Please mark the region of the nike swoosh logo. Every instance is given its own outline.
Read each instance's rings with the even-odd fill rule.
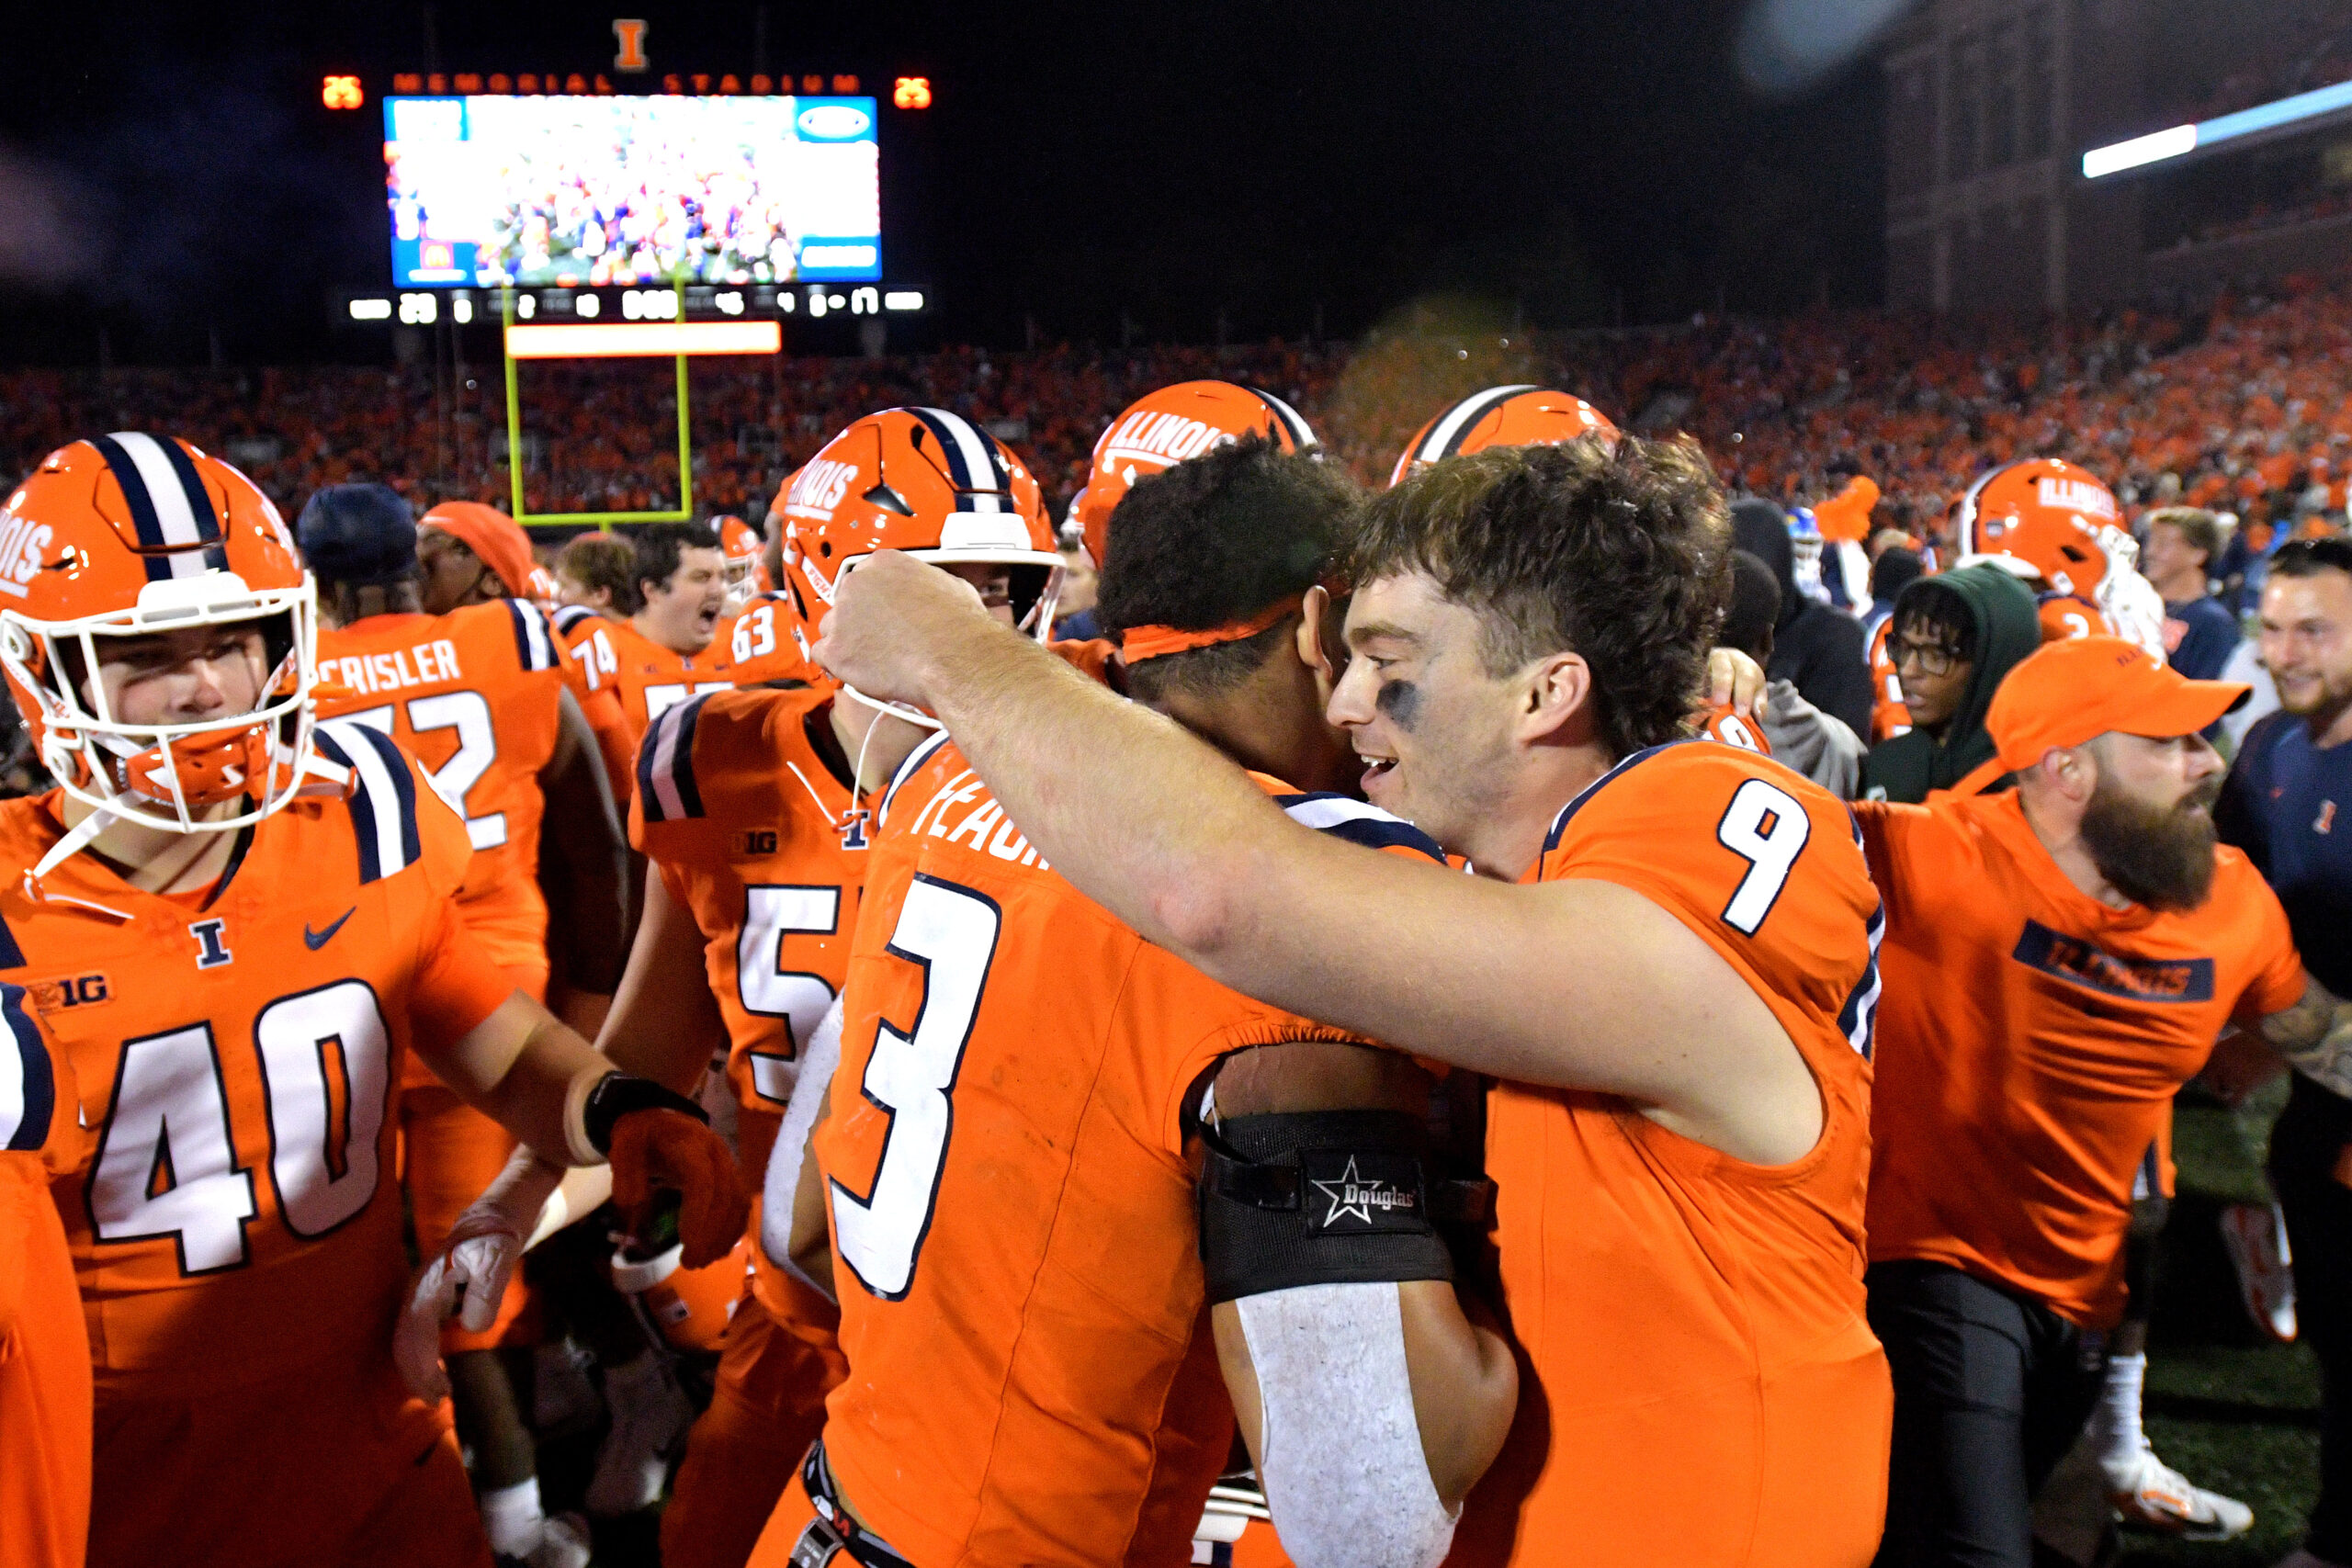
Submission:
[[[304,925],[303,935],[307,947],[313,952],[320,950],[330,941],[356,910],[355,906],[334,922],[322,932],[314,932],[306,921]]]

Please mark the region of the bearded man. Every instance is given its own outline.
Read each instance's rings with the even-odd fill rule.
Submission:
[[[2102,1338],[2122,1317],[2133,1179],[2177,1089],[2202,1067],[2218,1036],[2233,1021],[2258,1032],[2320,1083],[2345,1084],[2352,1024],[2333,994],[2305,973],[2278,900],[2242,852],[2218,846],[2211,813],[2224,765],[2199,732],[2245,698],[2245,686],[2187,679],[2133,643],[2099,636],[2048,645],[2015,667],[1994,697],[1986,721],[2015,792],[1855,807],[1885,909],[1868,1210],[1870,1321],[1888,1352],[1896,1395],[1887,1528],[1880,1564],[2030,1563],[2030,1496],[2080,1432],[2101,1383]]]

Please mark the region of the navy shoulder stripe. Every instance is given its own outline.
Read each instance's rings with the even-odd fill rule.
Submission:
[[[0,918],[0,970],[18,969],[26,966],[26,961],[19,945],[4,918]]]
[[[1374,849],[1402,848],[1420,852],[1440,864],[1447,863],[1442,848],[1421,829],[1367,803],[1334,793],[1277,795],[1273,799],[1294,820],[1320,832]]]
[[[644,821],[651,823],[697,818],[705,814],[693,768],[693,748],[700,710],[711,694],[703,694],[673,705],[654,722],[640,742],[637,761],[638,793],[642,803]]]
[[[56,1081],[48,1044],[28,1010],[26,989],[14,984],[0,983],[0,1015],[5,1015],[5,1031],[0,1031],[0,1150],[38,1151],[47,1143],[56,1108]]]
[[[347,800],[359,852],[360,879],[363,885],[393,874],[421,858],[422,851],[414,777],[406,754],[390,736],[347,719],[321,722],[316,730],[316,745],[329,760],[353,770],[357,784]]]
[[[1872,1055],[1875,1015],[1883,990],[1878,958],[1886,923],[1883,898],[1874,897],[1872,910],[1866,926],[1869,956],[1864,971],[1841,1008],[1838,1025],[1856,1052],[1868,1061]],[[1865,839],[1849,807],[1848,815],[1857,850],[1866,855]]]
[[[544,671],[557,667],[553,638],[544,615],[536,605],[509,598],[503,602],[512,618],[519,665],[526,671]]]
[[[887,823],[890,809],[900,788],[951,738],[944,728],[934,732],[916,747],[902,762],[887,787],[880,803],[876,818],[877,827]]]
[[[1577,794],[1557,815],[1547,834],[1543,852],[1548,853],[1559,844],[1571,819],[1599,791],[1643,761],[1678,746],[1700,743],[1698,738],[1688,738],[1663,743],[1629,755]]]
[[[551,619],[560,636],[568,637],[583,619],[597,619],[600,613],[585,605],[563,605],[552,612]]]

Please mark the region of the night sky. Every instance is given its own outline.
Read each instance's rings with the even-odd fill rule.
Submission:
[[[1030,319],[1047,338],[1195,341],[1280,335],[1356,335],[1417,299],[1468,295],[1542,326],[1659,321],[1714,308],[1772,312],[1874,300],[1879,286],[1881,88],[1868,56],[1802,95],[1768,102],[1743,84],[1732,49],[1746,0],[1649,0],[1635,6],[1309,0],[1295,4],[1083,5],[1040,0],[1019,7],[769,5],[763,62],[755,6],[642,6],[654,71],[855,70],[871,91],[907,73],[933,77],[937,107],[885,129],[885,243],[892,280],[929,286],[941,339],[1017,345]],[[0,362],[93,363],[102,325],[118,362],[202,363],[217,333],[225,357],[244,364],[381,355],[381,342],[327,330],[337,290],[387,285],[377,98],[396,69],[478,70],[610,70],[612,6],[344,6],[209,7],[45,6],[16,19],[0,74]],[[320,75],[357,71],[371,100],[360,115],[332,115],[318,106]]]

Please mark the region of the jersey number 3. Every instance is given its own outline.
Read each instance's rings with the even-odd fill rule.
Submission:
[[[837,1248],[867,1292],[888,1300],[902,1299],[910,1290],[919,1253],[932,1219],[953,1123],[952,1094],[994,953],[1002,914],[994,901],[967,888],[918,874],[909,889],[888,947],[889,953],[923,968],[926,985],[910,1033],[902,1033],[882,1020],[861,1084],[864,1096],[891,1115],[870,1192],[860,1197],[837,1180],[828,1181]]]
[[[1717,827],[1719,842],[1749,863],[1749,868],[1722,912],[1721,919],[1746,936],[1754,936],[1774,906],[1810,833],[1811,820],[1801,804],[1786,792],[1761,778],[1749,778],[1737,788]]]

